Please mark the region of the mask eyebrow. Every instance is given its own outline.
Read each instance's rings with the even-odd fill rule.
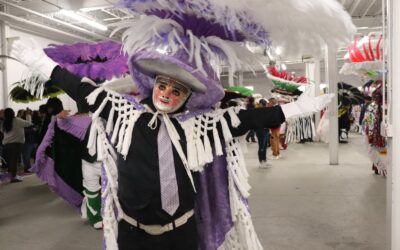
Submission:
[[[188,92],[188,89],[187,88],[182,86],[178,84],[173,84],[173,89],[186,93]]]
[[[179,82],[179,81],[169,77],[164,77],[166,76],[158,75],[155,80],[156,84],[170,85],[175,90],[182,91],[180,92],[186,93],[190,92],[190,89],[186,87],[183,83]]]

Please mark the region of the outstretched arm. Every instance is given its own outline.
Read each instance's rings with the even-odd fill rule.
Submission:
[[[91,93],[99,87],[94,86],[91,84],[84,82],[82,82],[80,78],[74,75],[67,70],[58,66],[53,69],[51,74],[50,81],[51,82],[47,84],[53,84],[58,87],[65,91],[68,95],[78,103],[87,102],[86,97]],[[89,105],[89,109],[91,112],[95,112],[102,102],[106,96],[106,92],[103,92],[98,95],[94,104],[93,105]],[[104,118],[107,119],[109,111],[111,107],[108,103],[100,115]]]
[[[28,44],[18,41],[14,42],[12,46],[12,50],[11,54],[22,63],[26,65],[31,70],[40,74],[43,79],[49,79],[51,80],[45,84],[52,84],[62,89],[73,99],[77,102],[86,102],[86,97],[98,87],[96,87],[89,83],[83,82],[81,78],[74,75],[67,70],[60,67],[45,54],[42,48],[33,40]],[[103,92],[98,95],[96,100],[93,104],[89,106],[90,111],[94,112],[100,105],[106,96],[106,92]],[[110,105],[106,105],[100,115],[104,118],[107,118],[110,109]],[[37,86],[35,89],[38,92],[33,94],[40,95],[40,90],[45,86]]]
[[[230,129],[233,136],[239,136],[244,135],[247,131],[251,129],[266,128],[275,128],[280,126],[286,119],[299,116],[303,116],[312,114],[321,110],[331,101],[335,94],[329,94],[316,97],[311,97],[306,94],[302,94],[297,101],[291,103],[273,107],[269,108],[263,108],[248,110],[241,110],[238,115],[240,121],[240,125],[236,128],[234,128],[230,125]],[[228,124],[231,124],[230,119],[228,115],[224,116],[228,120]]]
[[[248,110],[242,110],[238,112],[238,117],[240,121],[240,125],[235,128],[230,125],[231,124],[229,115],[225,115],[232,134],[235,137],[243,135],[252,129],[265,128],[274,128],[279,127],[281,123],[285,122],[285,116],[280,106],[274,106],[276,107],[260,108]]]

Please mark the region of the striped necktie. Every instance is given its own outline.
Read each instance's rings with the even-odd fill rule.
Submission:
[[[172,216],[176,211],[179,206],[179,200],[178,189],[175,171],[175,167],[172,148],[172,143],[170,138],[165,124],[162,118],[161,119],[160,127],[157,138],[158,146],[159,170],[160,178],[161,200],[163,210]]]

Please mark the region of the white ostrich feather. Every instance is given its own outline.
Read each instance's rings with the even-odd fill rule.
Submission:
[[[222,24],[232,30],[238,30],[246,34],[246,40],[253,40],[260,43],[254,31],[250,30],[246,31],[246,24],[254,23],[258,24],[258,30],[263,30],[267,31],[274,46],[280,46],[284,48],[283,56],[316,55],[320,55],[322,47],[326,44],[336,47],[344,45],[349,42],[356,30],[349,15],[337,0],[245,0],[209,0],[205,1],[193,0],[185,0],[186,7],[183,7],[178,1],[160,0],[134,4],[134,9],[139,12],[151,9],[163,9],[178,12],[194,13],[202,16],[207,19],[215,21]]]
[[[137,52],[143,50],[149,50],[153,51],[159,49],[168,53],[174,54],[179,48],[183,48],[189,56],[189,62],[195,62],[196,70],[206,75],[206,73],[203,67],[204,60],[217,62],[210,66],[217,67],[220,65],[227,65],[231,66],[231,78],[233,82],[233,72],[239,69],[251,69],[251,66],[258,62],[261,63],[260,55],[253,54],[240,43],[222,40],[221,38],[213,36],[200,38],[194,35],[189,31],[185,32],[183,28],[175,21],[168,19],[163,19],[153,16],[144,16],[139,20],[124,21],[115,25],[117,31],[124,30],[122,37],[124,52],[131,56]],[[167,34],[168,39],[168,43],[163,42],[160,34]],[[185,44],[181,39],[185,35],[188,39],[188,43]],[[213,71],[217,71],[216,67]]]

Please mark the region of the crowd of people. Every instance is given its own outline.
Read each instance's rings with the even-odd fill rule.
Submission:
[[[247,143],[258,143],[258,152],[259,168],[268,168],[272,166],[270,162],[267,161],[267,158],[273,160],[277,160],[281,158],[280,150],[284,150],[288,147],[286,146],[284,137],[286,132],[286,124],[284,123],[279,126],[275,128],[259,128],[255,130],[250,130],[247,134],[245,138]],[[245,99],[245,102],[241,103],[242,107],[248,110],[255,109],[259,108],[272,107],[279,105],[277,99],[272,97],[268,99],[261,98],[256,100],[254,97],[250,96]],[[240,105],[237,101],[232,100],[227,103],[227,106],[236,106]],[[269,146],[271,149],[271,153],[269,157],[267,157],[267,149]]]
[[[47,103],[40,106],[38,110],[32,110],[28,108],[19,110],[16,112],[11,108],[0,110],[0,135],[1,139],[0,150],[0,154],[2,159],[1,163],[2,173],[4,176],[9,175],[11,183],[20,182],[22,181],[22,174],[30,173],[31,165],[35,157],[35,153],[38,146],[46,133],[48,124],[49,124],[54,113],[62,110],[62,102],[57,98],[49,98]]]

